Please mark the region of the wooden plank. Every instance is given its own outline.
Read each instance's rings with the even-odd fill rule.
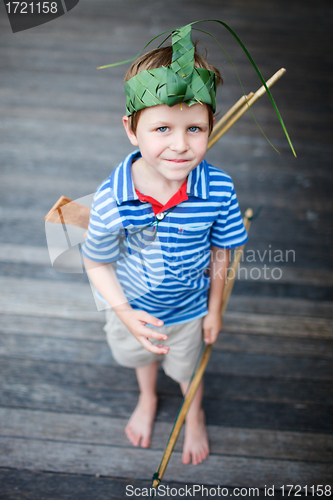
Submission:
[[[271,335],[276,336],[321,339],[332,339],[333,331],[332,324],[332,320],[328,319],[292,316],[277,316],[265,314],[255,314],[240,312],[234,312],[230,310],[226,312],[224,319],[224,330],[229,333],[247,333]]]
[[[265,281],[264,279],[258,280],[245,280],[237,280],[234,287],[230,307],[231,310],[247,310],[250,312],[260,312],[276,314],[280,314],[285,308],[286,303],[288,302],[288,314],[300,315],[333,318],[333,308],[331,299],[333,299],[333,287],[324,287],[311,285],[282,283],[273,280]],[[59,272],[52,268],[50,261],[45,265],[34,263],[35,264],[16,262],[0,262],[0,276],[13,278],[42,280],[83,283],[87,282],[86,273],[71,273]],[[259,267],[256,271],[260,272]]]
[[[105,334],[103,330],[103,321],[85,321],[57,318],[38,316],[13,315],[9,314],[0,314],[0,332],[8,334],[31,335],[38,336],[63,338],[68,339],[80,339],[105,341]]]
[[[306,432],[318,432],[330,434],[333,429],[332,406],[292,403],[276,403],[253,401],[241,401],[206,398],[203,403],[203,407],[206,413],[208,425],[244,427],[247,428],[264,429]],[[160,400],[160,412],[164,411],[164,408],[170,408],[170,402],[163,403],[163,397]],[[178,408],[178,404],[175,410],[175,414]],[[240,417],[239,412],[244,414]]]
[[[307,214],[296,212],[292,215],[288,209],[272,209],[274,216],[274,220],[270,220],[267,216],[261,215],[260,224],[252,229],[251,240],[256,242],[256,251],[260,251],[261,256],[266,250],[266,258],[263,262],[276,268],[275,262],[269,262],[269,247],[283,252],[284,259],[283,264],[296,262],[298,267],[304,268],[314,266],[320,269],[330,268],[330,262],[326,254],[327,248],[327,243],[318,248],[318,237],[325,238],[325,229],[330,223],[329,218],[330,212],[326,212],[320,216],[322,221],[320,225],[316,221],[320,217],[314,210],[309,210]],[[16,206],[6,206],[1,210],[0,220],[4,227],[11,223],[16,223],[29,218],[29,223],[34,225],[38,221],[43,222],[45,211],[30,208],[23,211]],[[104,177],[108,177],[114,165],[118,164],[121,157],[119,151],[119,156],[110,159],[112,165],[106,172],[102,172],[99,178],[95,180],[91,192],[93,192]],[[309,260],[310,252],[317,250],[322,262],[316,256],[314,261]],[[70,168],[74,171],[74,166],[66,164],[66,171]],[[295,241],[295,228],[300,227],[297,233],[298,237]],[[66,161],[55,158],[53,162]],[[4,240],[11,244],[16,242],[12,240]],[[82,196],[92,194],[88,192],[83,192]],[[83,165],[81,169],[85,170],[88,166]],[[292,249],[294,253],[285,254]],[[297,256],[292,261],[292,255]],[[21,244],[27,243],[22,239]],[[46,207],[46,214],[50,207]],[[254,260],[247,260],[248,264]],[[128,153],[128,148],[123,153]],[[36,243],[41,245],[44,243]]]
[[[68,447],[70,443],[89,444],[95,444],[124,447],[131,447],[124,431],[127,420],[118,418],[33,410],[23,409],[0,408],[1,432],[2,436],[11,437],[63,441]],[[332,453],[333,437],[327,434],[272,431],[226,427],[218,427],[210,424],[208,431],[210,442],[211,453],[218,455],[242,456],[294,460],[305,460],[323,462],[332,460]],[[162,451],[172,428],[172,423],[156,422],[152,438],[151,449]],[[178,451],[182,451],[183,431],[174,447]]]
[[[31,471],[12,469],[0,469],[0,479],[2,490],[2,500],[35,500],[42,495],[49,500],[68,500],[70,492],[74,492],[82,500],[103,500],[106,498],[122,500],[126,494],[126,487],[129,483],[135,487],[143,488],[147,486],[147,482],[134,480],[119,479],[81,475],[52,473],[48,472]]]
[[[273,279],[268,271],[266,279],[264,272],[259,273],[255,273],[255,269],[263,269],[263,263],[259,266],[252,265],[241,262],[237,278],[238,281],[262,282],[267,283],[267,281],[276,284],[288,284],[309,285],[321,287],[329,287],[333,285],[333,272],[329,270],[317,269],[319,270],[306,269],[302,269],[289,266],[285,266],[281,267],[282,275],[278,280]],[[50,260],[47,248],[28,245],[24,245],[6,244],[0,244],[0,262],[13,262],[29,264],[37,264],[43,266],[50,266]]]
[[[2,488],[1,495],[3,500],[40,500],[41,498],[49,500],[72,500],[74,491],[77,499],[84,500],[122,500],[133,493],[134,489],[138,488],[136,491],[140,493],[144,492],[144,488],[150,487],[151,481],[141,481],[133,478],[114,478],[97,476],[89,476],[82,474],[75,474],[57,473],[11,469],[0,469],[0,483]],[[179,483],[168,482],[167,486],[171,489],[173,494],[172,498],[176,500],[182,500],[181,496],[174,495],[183,485]],[[264,491],[259,493],[259,498],[263,498]],[[211,498],[218,498],[214,495],[210,495]],[[179,493],[182,495],[182,489]]]
[[[84,273],[73,273],[59,272],[52,267],[50,263],[45,266],[38,264],[31,264],[12,262],[0,262],[0,276],[4,278],[28,280],[46,280],[50,282],[62,282],[64,287],[66,287],[68,283],[81,283],[85,285],[87,282],[87,275]]]
[[[295,231],[291,231],[290,234],[283,235],[284,241],[282,241],[280,234],[281,228],[277,228],[276,233],[268,233],[263,227],[263,232],[258,233],[252,232],[252,241],[256,241],[256,244],[262,253],[270,243],[278,248],[283,244],[282,248],[287,249],[291,247],[296,251],[298,266],[305,267],[312,265],[321,268],[330,268],[331,262],[329,256],[329,245],[323,245],[318,249],[318,238],[325,238],[325,234],[321,234],[317,235],[317,239],[309,243],[304,241],[292,242]],[[43,219],[46,211],[40,212],[39,219],[34,220],[27,214],[23,211],[21,217],[19,212],[13,215],[12,209],[3,210],[3,218],[0,213],[0,220],[1,234],[4,241],[13,244],[23,244],[27,241],[33,239],[35,245],[45,246],[45,233]],[[304,227],[304,234],[307,234],[312,229],[309,227]],[[296,219],[292,226],[297,226],[298,222]],[[325,222],[326,228],[329,223],[329,219]],[[49,209],[49,203],[46,203],[46,208]],[[107,177],[108,171],[104,177]]]
[[[310,302],[310,309],[306,312],[305,316],[324,317],[333,317],[333,311],[332,305],[333,301],[333,287],[329,286],[325,287],[309,285],[273,282],[273,280],[267,281],[239,280],[235,285],[233,292],[233,297],[244,297],[248,296],[252,297],[256,296],[259,303],[263,299],[270,299],[270,300],[283,298],[284,300],[289,299],[292,301],[305,301]],[[297,305],[292,303],[288,310],[288,314],[293,314],[302,315],[293,311],[293,306]],[[22,277],[31,277],[25,271]],[[281,314],[278,309],[272,314]],[[44,272],[46,278],[47,269]],[[0,263],[0,270],[3,268]],[[27,271],[29,272],[30,265]],[[267,309],[265,312],[270,312]]]
[[[96,175],[96,180],[83,176],[79,176],[75,179],[71,177],[55,177],[46,172],[38,175],[29,176],[24,172],[20,173],[20,178],[22,183],[22,187],[17,185],[17,175],[3,172],[2,177],[2,186],[1,184],[4,205],[19,208],[28,206],[39,213],[43,211],[44,215],[50,207],[50,202],[57,200],[62,192],[69,196],[72,200],[89,194],[95,192],[99,181]],[[20,197],[15,204],[11,198],[10,192],[16,189]],[[53,114],[55,114],[54,119],[57,119],[57,110],[53,110]],[[38,119],[38,108],[34,111],[37,114],[36,119]],[[108,167],[111,173],[112,166],[111,163]],[[24,242],[21,246],[26,246],[28,242]],[[31,113],[31,108],[26,111]],[[44,113],[50,113],[46,109]],[[82,113],[82,120],[85,113]],[[39,195],[42,191],[43,196]],[[93,113],[96,116],[95,110]]]
[[[71,84],[75,87],[78,75],[69,74],[58,79],[58,92],[51,83],[55,76],[52,71],[42,73],[43,85],[49,85],[49,93],[41,93],[40,100],[38,104],[38,89],[32,89],[19,96],[15,96],[15,91],[7,87],[13,82],[13,72],[5,71],[3,76],[5,80],[4,97],[9,102],[14,100],[17,107],[27,107],[27,100],[32,107],[35,104],[45,109],[52,110],[52,108],[64,109],[68,108],[68,101],[72,102],[69,109],[73,112],[77,109],[79,113],[86,109],[91,113],[94,110],[102,109],[101,98],[103,91],[102,86],[97,87],[97,77],[85,71],[81,74],[86,78],[86,84],[90,91],[95,88],[98,92],[92,92],[92,97],[88,100],[84,100],[82,94],[70,89]],[[31,116],[25,119],[21,118],[21,127],[27,124],[31,126],[31,131],[25,134],[25,139],[40,130],[41,136],[41,140],[45,138],[45,129],[40,128],[44,120],[35,121]],[[120,114],[123,110],[123,106],[122,99],[115,99],[110,104],[109,110],[116,111]],[[74,133],[73,128],[80,130],[83,125],[77,119],[75,124],[70,122],[64,124],[64,128],[68,131]],[[15,72],[19,78],[31,78],[31,71],[19,70]],[[109,82],[109,93],[112,89],[117,89],[120,95],[121,88],[118,82],[111,79]],[[89,123],[85,123],[85,134],[90,129],[95,132],[96,130],[95,120]],[[56,128],[56,120],[52,121],[45,119],[49,124],[48,131],[52,126]],[[53,98],[58,97],[57,103],[52,105],[55,101],[48,102],[46,97]],[[15,123],[15,120],[6,117],[6,122]],[[60,155],[65,153],[63,151],[59,151]],[[108,97],[106,91],[104,97]],[[83,148],[88,146],[82,144]],[[108,123],[110,128],[112,123]],[[53,52],[54,51],[50,51],[50,56]],[[118,128],[121,130],[120,123]]]
[[[332,380],[333,376],[333,369],[331,359],[324,360],[319,358],[284,356],[279,356],[266,354],[226,353],[220,351],[216,351],[210,362],[208,371],[215,373],[224,373],[247,376],[268,377],[282,377],[318,380]]]
[[[244,296],[233,293],[230,298],[227,311],[236,311],[261,314],[264,315],[273,315],[277,320],[279,315],[289,317],[294,316],[305,317],[306,322],[308,317],[319,318],[326,319],[333,318],[333,302],[327,301],[305,300],[300,298],[296,298],[285,297],[281,298],[277,297],[264,297],[257,294],[248,295]],[[241,288],[243,283],[237,283],[237,288]],[[330,320],[327,324],[331,325]]]
[[[264,335],[237,333],[239,332],[229,333],[222,331],[219,335],[213,349],[222,350],[226,352],[241,352],[282,355],[305,356],[311,356],[323,358],[333,358],[333,340],[290,337],[280,337],[272,335]]]
[[[18,244],[23,244],[30,239],[33,238],[34,244],[41,246],[45,245],[45,227],[41,219],[37,220],[25,220],[23,216],[22,219],[18,217],[13,220],[10,220],[6,217],[2,218],[0,215],[0,226],[1,238],[5,241],[9,243]]]
[[[6,397],[6,404],[10,404],[10,393],[15,398],[22,396],[20,392],[20,378],[23,372],[28,385],[31,385],[32,392],[26,391],[27,400],[44,384],[57,387],[64,383],[70,386],[74,392],[81,393],[90,400],[97,399],[107,407],[109,391],[130,391],[134,401],[137,396],[137,384],[134,370],[122,368],[116,365],[69,364],[61,361],[57,362],[28,359],[24,361],[17,359],[1,358],[7,379],[3,383],[4,390],[9,391]],[[321,380],[319,385],[317,380],[288,378],[273,378],[224,374],[218,374],[213,371],[209,370],[205,375],[205,396],[220,399],[247,401],[276,402],[302,404],[332,404],[331,381]],[[179,385],[168,377],[160,370],[158,382],[158,394],[180,396]],[[101,391],[98,397],[89,393],[97,389]],[[40,373],[44,373],[44,379],[40,381]],[[121,377],[117,376],[121,371]],[[66,374],[65,379],[62,373]]]
[[[68,283],[52,282],[45,280],[35,280],[0,277],[0,313],[75,319],[91,321],[104,321],[104,314],[97,311],[89,284]],[[233,312],[231,308],[239,301],[232,297],[229,310],[225,314],[224,329],[229,333],[235,332],[244,333],[256,333],[271,334],[277,336],[332,339],[333,335],[333,319],[290,316],[282,316],[263,314],[255,314],[240,312]],[[291,299],[272,299],[270,308],[274,310],[274,303],[279,300],[280,308],[286,307],[287,303],[291,303]],[[250,308],[251,302],[253,308],[257,308],[257,300],[250,301],[246,298],[244,308]],[[301,310],[306,309],[306,305],[299,301]]]
[[[107,170],[103,169],[89,180],[78,175],[76,183],[72,178],[65,177],[56,179],[52,178],[52,182],[49,182],[50,178],[45,170],[40,176],[31,178],[23,172],[19,174],[22,179],[22,187],[17,185],[14,175],[5,173],[2,176],[3,200],[7,206],[13,203],[9,193],[15,188],[19,195],[18,206],[26,206],[27,202],[32,202],[33,207],[43,206],[47,210],[47,203],[58,198],[62,192],[66,192],[73,199],[87,195],[95,191],[103,175],[107,175]],[[306,212],[310,209],[318,216],[323,213],[332,211],[333,203],[329,198],[322,198],[316,193],[312,193],[310,201],[301,194],[295,199],[296,203],[292,208],[285,193],[274,192],[274,187],[268,183],[263,188],[250,179],[246,181],[253,184],[251,194],[243,187],[243,183],[240,183],[238,188],[239,198],[244,206],[249,206],[254,204],[253,192],[256,192],[255,202],[257,206],[263,205],[268,212],[277,208],[282,209],[288,209],[293,213],[296,209]],[[74,118],[85,120],[93,119],[95,123],[100,123],[103,128],[98,132],[104,137],[106,127],[109,134],[115,137],[115,142],[124,142],[124,148],[126,147],[125,136],[121,125],[113,127],[108,122],[110,115],[102,110],[98,113],[89,109],[84,112],[80,109],[68,112],[64,109],[52,109],[52,118],[56,121],[62,120],[66,122]],[[267,163],[260,165],[256,165],[256,173],[262,177],[282,175],[289,180],[291,186],[295,181],[294,176],[288,167],[272,164],[267,170]],[[325,177],[325,170],[319,171],[318,175],[311,169],[310,162],[308,168],[304,164],[304,169],[297,183],[312,183],[318,180],[318,176]],[[35,119],[47,126],[50,110],[46,107],[42,113],[42,109],[35,109]],[[31,113],[31,109],[21,107],[18,120],[13,121],[13,129],[24,119],[24,113]],[[88,132],[99,133],[88,125],[86,131],[77,125],[75,132],[85,136]],[[241,170],[239,166],[235,165],[230,172],[235,180],[239,177]],[[45,192],[43,198],[31,200],[31,195],[35,192],[39,193],[42,188]],[[239,138],[231,138],[229,148],[239,147]],[[117,161],[108,164],[109,174],[117,165]],[[216,159],[213,163],[220,165],[222,160]],[[326,154],[332,154],[331,150]],[[66,162],[72,162],[70,158]]]
[[[12,278],[0,278],[0,285],[1,289],[0,296],[1,300],[0,311],[5,313],[57,317],[93,321],[104,321],[104,314],[97,311],[93,296],[89,284],[62,283],[40,280],[35,280]]]
[[[40,172],[44,176],[50,172],[50,168],[56,170],[58,175],[67,177],[70,168],[71,176],[79,175],[80,168],[86,179],[91,179],[94,183],[88,192],[83,192],[82,196],[89,194],[94,191],[103,179],[107,177],[110,173],[130,151],[130,147],[122,126],[121,119],[123,112],[123,105],[117,105],[109,110],[114,113],[115,126],[110,121],[107,126],[94,122],[84,125],[79,123],[80,118],[76,116],[77,123],[63,123],[60,130],[58,121],[52,120],[12,120],[7,118],[3,120],[7,132],[7,136],[14,137],[14,141],[5,143],[3,147],[3,153],[14,158],[15,172],[25,171],[22,153],[25,149],[30,152],[25,162],[33,158],[31,167],[35,176]],[[22,94],[23,99],[30,98],[30,104],[33,108],[42,105],[45,98],[47,104],[58,99],[57,107],[68,107],[67,100],[71,100],[71,109],[74,115],[77,108],[81,114],[83,104],[82,97],[77,94],[62,93],[57,90],[52,92],[50,88],[50,93],[46,95],[40,91],[32,92],[29,96]],[[15,146],[15,129],[21,138],[19,150]],[[97,108],[91,100],[88,110],[97,112]],[[4,98],[10,99],[11,93],[4,91],[2,94]],[[63,148],[56,148],[56,139],[63,144]],[[96,148],[94,159],[91,155],[91,147]],[[52,114],[51,106],[46,106],[46,111]],[[99,89],[94,93],[92,86],[89,93],[98,94]],[[114,137],[112,144],[108,141],[108,137]],[[68,81],[63,78],[63,84],[68,86]],[[101,104],[101,95],[97,98]],[[48,85],[48,82],[44,80],[43,84]],[[95,168],[90,168],[93,163]],[[13,103],[17,104],[15,98]]]
[[[286,231],[284,227],[279,227],[278,222],[261,219],[260,228],[251,230],[251,241],[256,241],[256,246],[262,254],[267,249],[270,243],[273,248],[278,248],[285,251],[291,248],[296,252],[297,258],[297,265],[300,267],[314,266],[320,268],[326,268],[330,269],[331,263],[328,243],[322,245],[318,248],[318,239],[327,239],[324,227],[321,232],[316,231],[316,237],[307,235],[315,233],[314,229],[311,224],[305,221],[302,222],[302,233],[297,232],[298,239],[294,240],[295,232],[294,228],[300,225],[299,219],[289,220],[290,230]],[[17,209],[13,208],[3,209],[3,216],[0,215],[1,232],[4,240],[9,243],[16,244],[23,244],[31,238],[29,234],[33,234],[34,244],[41,246],[45,244],[45,235],[43,223],[45,212],[40,212],[40,217],[34,220],[30,217],[28,225],[23,222],[29,217],[23,212],[21,218]],[[284,220],[289,218],[289,213],[280,213],[280,219]],[[326,229],[330,222],[328,216],[323,221],[323,225]],[[66,173],[72,167],[70,165],[66,167]],[[108,170],[103,176],[106,177],[110,174]],[[96,186],[102,177],[95,181]],[[45,208],[49,209],[49,202]],[[276,227],[275,232],[271,228]],[[246,205],[241,208],[245,209]]]
[[[110,349],[105,339],[101,341],[89,340],[75,340],[63,338],[47,337],[39,337],[24,335],[0,334],[0,356],[19,358],[28,360],[35,359],[73,363],[83,363],[103,365],[116,365],[112,358]]]
[[[47,248],[35,246],[27,245],[0,244],[0,262],[8,262],[15,263],[13,262],[28,264],[37,264],[41,266],[50,266],[51,264],[49,254]]]
[[[100,415],[108,415],[118,418],[128,418],[135,406],[138,395],[133,370],[129,370],[134,384],[130,389],[127,377],[118,377],[120,373],[125,373],[126,369],[117,368],[113,378],[111,371],[98,367],[47,362],[17,361],[15,367],[9,360],[3,359],[1,365],[7,378],[1,384],[0,405],[15,408],[23,407],[33,409]],[[302,392],[297,397],[297,389],[302,388],[298,383],[294,384],[287,378],[284,384],[285,391],[281,390],[283,386],[256,384],[251,385],[251,380],[226,378],[226,390],[220,388],[221,398],[217,398],[218,390],[210,396],[205,397],[204,404],[208,424],[229,427],[239,427],[306,432],[329,432],[333,429],[332,414],[332,405],[327,404],[328,400],[318,404],[316,399],[315,384],[312,385],[312,390],[306,393]],[[180,393],[171,392],[166,389],[160,395],[157,417],[159,421],[173,422],[175,418],[182,400]],[[330,385],[324,383],[321,392],[330,395]],[[256,387],[264,387],[257,397]],[[267,397],[271,388],[273,393]],[[237,388],[234,394],[232,388]],[[168,388],[169,382],[164,387]]]
[[[333,317],[333,309],[332,302],[318,302],[318,300],[304,300],[300,301],[300,297],[326,298],[329,300],[332,294],[331,288],[303,284],[289,288],[288,279],[284,279],[283,274],[280,280],[265,279],[266,273],[260,271],[261,267],[256,268],[260,279],[249,279],[252,268],[248,268],[242,264],[238,279],[234,288],[233,297],[230,305],[231,309],[251,310],[256,309],[276,314],[285,309],[286,301],[288,301],[288,313],[293,314],[329,317]],[[60,273],[52,269],[46,248],[15,245],[8,244],[0,246],[0,275],[33,279],[51,279],[59,281],[78,281],[82,282],[86,280],[85,275]],[[299,299],[287,298],[289,294],[299,295]],[[259,301],[249,295],[263,296]],[[282,299],[274,296],[282,294],[286,296]],[[272,294],[272,298],[264,297]],[[273,304],[271,298],[275,299]],[[330,279],[328,275],[328,284]]]
[[[320,384],[317,380],[267,378],[263,377],[222,374],[217,374],[213,371],[208,371],[205,375],[205,396],[220,399],[232,399],[246,401],[293,403],[296,405],[317,404],[333,404],[333,397],[331,389],[331,381],[320,381]],[[171,392],[161,384],[161,390],[168,394]]]
[[[227,352],[216,350],[212,354],[210,362],[207,368],[207,373],[223,374],[253,377],[321,380],[333,380],[333,371],[331,359],[322,359],[315,357],[306,357],[286,355],[280,356],[273,354],[263,354],[236,352]],[[46,337],[38,337],[38,343],[35,336],[4,334],[0,334],[0,356],[19,359],[34,359],[48,361],[57,361],[71,363],[85,363],[103,365],[118,365],[113,360],[106,341],[84,340],[70,340],[62,338]]]
[[[287,209],[275,209],[270,213],[270,217],[262,215],[259,223],[251,228],[252,241],[256,240],[256,247],[260,250],[261,254],[271,246],[274,249],[280,249],[284,253],[288,250],[292,249],[295,253],[295,261],[299,267],[307,267],[330,268],[326,257],[322,264],[316,257],[314,261],[309,260],[310,252],[318,250],[322,256],[328,248],[328,242],[325,238],[325,228],[330,224],[328,212],[321,216],[321,224],[312,221],[319,220],[319,215],[311,211],[307,214],[301,211],[291,215]],[[324,242],[320,250],[318,248],[318,238],[323,238]],[[295,239],[295,227],[297,227],[297,239]]]
[[[136,449],[72,443],[68,447],[61,443],[50,441],[0,437],[0,443],[4,453],[0,455],[0,466],[36,470],[73,473],[96,474],[121,477],[136,477],[142,479],[150,480],[161,457],[160,451]],[[231,484],[237,486],[249,486],[261,488],[268,484],[273,485],[278,488],[283,484],[330,484],[332,473],[332,466],[315,462],[292,461],[210,455],[206,461],[199,467],[190,465],[186,466],[181,464],[181,452],[174,451],[165,475],[165,481],[191,482],[198,484]]]
[[[237,333],[229,333],[222,331],[219,336],[213,350],[222,350],[226,352],[245,352],[249,353],[302,356],[318,357],[331,359],[333,356],[333,341],[323,339],[278,337],[273,335]],[[55,318],[47,318],[35,316],[14,315],[0,314],[0,332],[8,334],[30,335],[46,337],[54,337],[68,339],[82,340],[105,341],[105,334],[103,330],[103,323]]]
[[[318,286],[333,286],[333,273],[331,270],[317,269],[315,270],[311,269],[307,269],[283,265],[281,266],[282,276],[274,283],[311,285]],[[248,264],[241,262],[241,268],[246,268],[247,274],[244,270],[239,272],[239,280],[244,281],[248,277],[251,281],[251,276],[258,276],[254,270],[259,266]],[[263,271],[259,276],[258,281],[266,281]],[[275,282],[271,277],[271,273],[266,274],[272,279],[269,280]],[[271,269],[274,267],[272,264]]]

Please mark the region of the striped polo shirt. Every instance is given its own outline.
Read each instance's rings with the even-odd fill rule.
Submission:
[[[207,315],[207,301],[210,282],[207,272],[210,262],[210,247],[231,248],[244,244],[248,238],[243,224],[232,180],[225,172],[209,164],[204,160],[189,173],[187,180],[187,191],[188,199],[175,206],[155,215],[151,203],[140,201],[134,186],[131,173],[131,165],[142,155],[138,150],[128,155],[125,159],[98,188],[93,201],[87,237],[82,249],[85,256],[94,261],[102,263],[115,263],[117,276],[128,300],[133,308],[144,310],[164,321],[165,326],[188,322]]]

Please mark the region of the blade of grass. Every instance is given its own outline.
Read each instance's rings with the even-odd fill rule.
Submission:
[[[226,28],[235,39],[242,48],[259,77],[266,90],[267,93],[272,103],[281,125],[287,139],[290,147],[295,157],[297,156],[290,138],[282,118],[272,95],[268,88],[264,79],[259,69],[248,50],[244,44],[240,39],[236,33],[225,23],[217,19],[204,19],[206,20],[197,21],[190,23],[192,26],[200,22],[216,22],[220,24]],[[245,94],[244,89],[237,72],[235,67],[230,58],[222,46],[215,37],[208,32],[204,31],[207,34],[213,38],[218,44],[221,48],[224,51],[236,72],[238,78],[242,88],[244,96]],[[264,133],[264,135],[268,141],[267,138]],[[252,113],[253,118],[255,119],[253,115]]]

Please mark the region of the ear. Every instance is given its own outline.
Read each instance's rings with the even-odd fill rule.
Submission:
[[[136,136],[132,130],[129,125],[129,117],[125,115],[122,119],[125,130],[128,137],[132,145],[137,146],[139,145],[138,141]]]

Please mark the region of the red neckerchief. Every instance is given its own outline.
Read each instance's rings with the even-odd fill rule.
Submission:
[[[150,196],[144,195],[135,189],[136,193],[138,196],[140,201],[148,202],[151,203],[153,210],[155,215],[168,209],[188,199],[187,192],[187,178],[184,182],[178,191],[173,195],[165,205],[163,205],[152,197]]]

